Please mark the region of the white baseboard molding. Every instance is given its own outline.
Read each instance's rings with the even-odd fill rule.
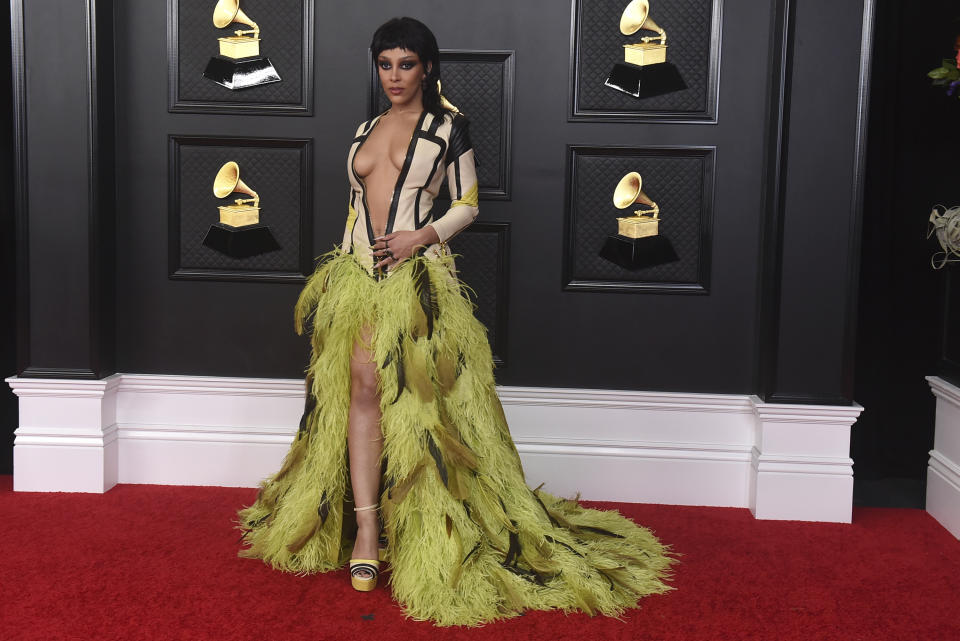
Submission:
[[[750,508],[757,518],[841,522],[849,523],[852,519],[853,481],[853,461],[849,456],[851,427],[863,409],[860,405],[844,406],[825,406],[794,404],[766,404],[754,397],[757,419],[757,439],[751,458]]]
[[[936,398],[936,417],[934,447],[929,457],[926,499],[926,508],[929,513],[956,537],[960,539],[960,389],[945,380],[932,376],[926,378]]]
[[[116,422],[117,390],[120,378],[112,377],[102,380],[26,379],[8,379],[19,399],[20,425],[15,432],[14,451],[14,491],[63,491],[104,492],[118,482],[118,432]]]
[[[858,406],[769,405],[752,396],[516,387],[497,388],[531,487],[543,483],[550,493],[596,500],[691,505],[749,507],[758,518],[792,519],[849,522],[852,503],[852,461],[848,458],[850,427],[862,409]],[[20,425],[15,434],[15,490],[104,492],[116,483],[139,483],[252,487],[277,469],[298,427],[304,399],[303,380],[119,374],[100,381],[10,378],[6,380],[20,399]]]

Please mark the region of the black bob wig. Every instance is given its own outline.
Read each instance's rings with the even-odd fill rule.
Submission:
[[[396,17],[389,20],[378,28],[373,35],[370,47],[375,65],[381,52],[395,48],[405,49],[416,53],[425,69],[429,66],[430,70],[427,74],[423,91],[423,108],[437,117],[450,112],[442,106],[438,86],[440,78],[440,64],[438,44],[434,35],[427,26],[418,20],[408,17]]]

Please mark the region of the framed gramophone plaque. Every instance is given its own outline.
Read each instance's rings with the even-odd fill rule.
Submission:
[[[294,115],[312,115],[313,104],[312,40],[313,36],[313,0],[167,0],[167,20],[169,71],[169,111],[174,112],[201,112]]]
[[[303,282],[312,270],[312,142],[308,139],[239,138],[171,135],[168,139],[168,257],[170,278],[287,282]]]
[[[511,157],[514,81],[514,51],[440,50],[442,92],[448,100],[470,119],[470,133],[476,156],[480,199],[485,200],[509,200],[511,183]],[[369,62],[370,70],[369,117],[374,117],[391,106],[381,89],[377,70],[371,57]]]
[[[608,120],[632,122],[659,121],[701,123],[715,123],[717,115],[722,0],[572,0],[570,63],[570,121],[601,121]]]
[[[716,147],[698,146],[646,147],[614,147],[568,146],[562,286],[564,290],[611,292],[709,294]]]

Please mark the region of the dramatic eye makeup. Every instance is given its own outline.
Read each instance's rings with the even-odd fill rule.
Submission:
[[[399,65],[401,69],[405,70],[409,70],[414,68],[418,63],[418,61],[414,59],[408,59],[400,62]],[[380,59],[378,62],[379,67],[385,70],[389,70],[392,66],[390,61],[386,59]]]

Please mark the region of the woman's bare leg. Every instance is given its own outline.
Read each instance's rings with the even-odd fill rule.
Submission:
[[[383,438],[380,426],[381,417],[377,387],[377,366],[369,346],[372,332],[365,327],[361,334],[361,340],[354,345],[351,361],[351,398],[348,427],[348,445],[351,479],[355,508],[377,504],[380,482],[380,457],[383,445]],[[358,529],[352,558],[365,559],[377,559],[379,530],[378,511],[374,510],[356,511]]]

